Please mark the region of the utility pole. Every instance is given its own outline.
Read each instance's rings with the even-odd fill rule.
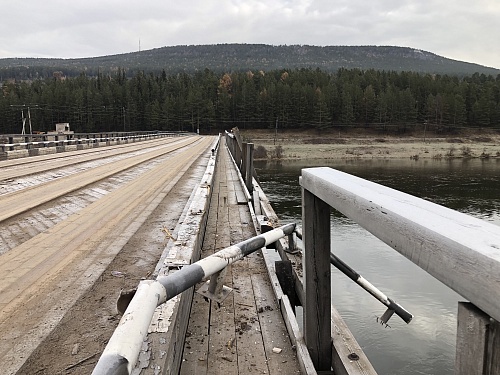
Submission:
[[[126,129],[126,122],[125,107],[122,107],[123,119],[123,130],[125,133]]]
[[[28,105],[22,104],[24,105],[10,105],[10,107],[15,108],[21,108],[22,129],[21,135],[25,135],[26,133],[26,120],[28,120],[29,128],[29,134],[32,134],[32,124],[31,120],[30,107],[34,108],[38,108],[38,105]],[[24,109],[27,109],[27,119],[24,114],[24,113]]]

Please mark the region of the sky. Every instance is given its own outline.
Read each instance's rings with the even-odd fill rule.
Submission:
[[[428,51],[448,58],[500,68],[500,0],[243,0],[140,0],[0,0],[0,58],[15,57],[47,57],[74,58],[104,56],[170,46],[234,43],[284,45],[387,45],[407,47]]]

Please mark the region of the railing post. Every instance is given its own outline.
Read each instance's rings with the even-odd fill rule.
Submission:
[[[304,311],[304,338],[313,363],[318,371],[330,371],[332,363],[331,325],[331,306],[330,245],[330,206],[303,187],[302,192],[302,200],[304,259],[305,302],[303,307]]]
[[[247,151],[248,153],[247,143],[245,142],[242,143],[241,156],[241,164],[238,165],[240,169],[240,172],[246,184],[246,178],[247,158]]]
[[[457,327],[457,337],[455,367],[455,375],[489,375],[500,374],[500,324],[471,303],[467,302],[458,302]]]
[[[245,174],[244,178],[246,185],[247,189],[251,195],[253,191],[253,186],[252,182],[253,176],[253,156],[254,144],[252,143],[247,143],[246,146],[246,150],[245,157],[246,155],[245,166]]]
[[[236,160],[235,152],[235,140],[229,136],[228,136],[230,148],[231,153],[234,160]]]

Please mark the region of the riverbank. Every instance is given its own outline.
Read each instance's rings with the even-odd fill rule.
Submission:
[[[414,134],[402,136],[391,135],[368,132],[362,129],[348,132],[292,130],[283,131],[279,130],[277,134],[272,130],[240,130],[244,141],[254,143],[255,159],[362,159],[429,158],[433,159],[452,158],[500,158],[500,133],[492,131],[463,131],[452,135],[432,134]]]

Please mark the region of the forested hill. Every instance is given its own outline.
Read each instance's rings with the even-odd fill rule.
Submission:
[[[500,70],[470,63],[453,60],[428,52],[405,47],[379,46],[332,46],[322,47],[302,45],[282,46],[275,46],[259,44],[222,44],[216,45],[182,46],[168,47],[123,54],[89,58],[73,59],[19,58],[0,59],[0,82],[14,78],[20,80],[51,77],[57,71],[68,77],[80,75],[83,71],[88,76],[96,76],[98,72],[105,74],[124,68],[130,78],[139,71],[173,74],[180,72],[193,73],[207,68],[215,72],[241,72],[251,70],[262,70],[266,71],[280,69],[318,68],[327,72],[334,72],[341,68],[358,68],[364,70],[372,69],[399,72],[403,71],[464,76],[476,73],[495,76],[500,74]]]

